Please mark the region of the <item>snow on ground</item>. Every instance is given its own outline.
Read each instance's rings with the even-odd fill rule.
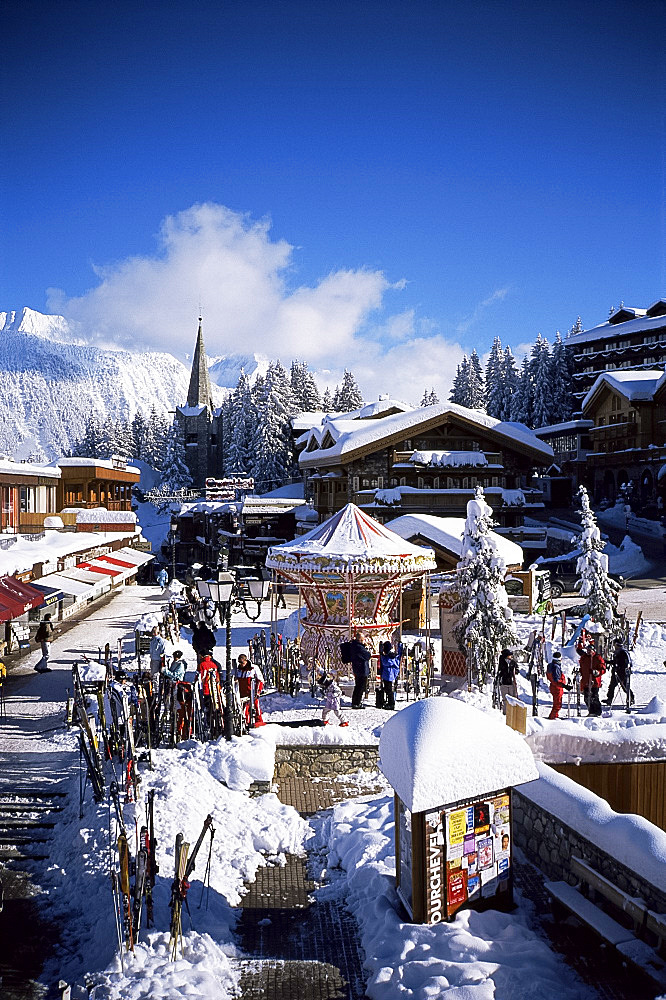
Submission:
[[[72,791],[43,876],[45,917],[63,920],[62,940],[44,975],[47,980],[92,981],[92,1000],[172,1000],[185,996],[225,998],[232,995],[237,981],[232,908],[238,901],[244,880],[252,879],[261,864],[280,863],[284,852],[299,852],[318,837],[331,846],[330,865],[339,864],[349,903],[358,921],[370,979],[367,993],[373,998],[446,996],[452,1000],[586,996],[586,992],[530,926],[530,904],[522,903],[514,913],[460,911],[452,923],[429,927],[404,923],[393,885],[395,862],[391,797],[385,794],[336,806],[323,831],[269,794],[253,798],[247,790],[251,782],[270,777],[275,742],[377,744],[389,713],[370,707],[357,712],[349,709],[349,686],[342,706],[350,727],[320,726],[323,699],[304,688],[297,697],[269,693],[262,703],[267,725],[244,738],[202,745],[190,740],[174,750],[153,751],[154,771],[143,768],[140,801],[124,809],[132,847],[135,818],[141,825],[146,792],[154,787],[160,873],[155,887],[155,929],[142,931],[134,955],[124,954],[124,971],[118,955],[109,877],[109,807],[86,800],[83,820],[79,821],[76,733],[50,728],[49,718],[59,722],[72,659],[81,650],[94,651],[108,640],[123,635],[128,649],[136,620],[160,607],[159,589],[138,587],[124,590],[74,630],[56,639],[52,648],[53,674],[38,676],[32,672],[32,659],[22,667],[9,704],[12,738],[2,736],[2,760],[12,759],[29,769],[32,754],[40,754],[47,767],[68,768]],[[543,680],[539,691],[539,718],[529,718],[529,739],[541,757],[573,751],[580,757],[597,752],[664,758],[666,743],[666,626],[643,623],[633,653],[633,683],[641,709],[629,715],[619,709],[593,720],[584,715],[553,723],[546,719],[551,700]],[[189,893],[191,918],[184,914],[184,956],[171,963],[168,952],[169,903],[176,833],[181,830],[193,845],[210,811],[216,831],[211,859],[211,887],[208,909],[199,906],[209,841],[202,846]],[[664,838],[624,824],[621,841],[630,845],[640,835],[643,861],[664,866]],[[269,625],[266,620],[253,623],[240,615],[233,618],[233,656],[246,648],[248,638]],[[614,818],[576,793],[579,811],[587,823],[602,822],[612,832]],[[544,770],[533,793],[566,802],[567,790],[562,781],[543,782]],[[460,691],[453,697],[491,713],[490,691]],[[522,642],[542,620],[516,616]],[[520,700],[531,706],[531,694],[522,665],[519,686]],[[184,629],[178,643],[192,667],[196,661]],[[217,630],[218,658],[224,659],[224,631]]]
[[[373,1000],[446,998],[450,1000],[538,1000],[556,996],[562,1000],[579,1000],[588,994],[583,984],[562,964],[561,960],[529,925],[529,908],[523,906],[510,914],[490,910],[482,913],[461,909],[452,923],[432,926],[405,923],[394,885],[395,855],[392,796],[382,796],[371,800],[346,802],[335,807],[324,836],[330,847],[329,865],[339,865],[345,870],[348,887],[347,901],[358,922],[369,978],[366,993]]]

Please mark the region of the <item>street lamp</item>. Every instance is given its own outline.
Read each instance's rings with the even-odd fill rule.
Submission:
[[[254,622],[260,615],[262,602],[268,595],[270,580],[263,571],[261,577],[244,578],[242,582],[247,584],[251,600],[257,601],[257,614],[254,619],[247,613],[246,600],[238,594],[238,587],[240,582],[232,572],[218,569],[217,579],[195,581],[200,599],[212,601],[220,611],[220,621],[224,620],[226,645],[226,664],[224,721],[225,737],[230,740],[233,733],[233,721],[232,700],[233,696],[231,642],[231,619],[233,610],[243,610]]]
[[[172,549],[172,578],[176,579],[176,540],[179,524],[177,515],[172,513],[171,518],[170,525]]]

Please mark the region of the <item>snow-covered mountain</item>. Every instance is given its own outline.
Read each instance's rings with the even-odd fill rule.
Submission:
[[[48,460],[61,455],[80,437],[90,413],[103,420],[132,419],[138,409],[148,412],[153,405],[164,414],[186,401],[190,370],[169,353],[116,351],[89,346],[72,329],[63,317],[48,315],[26,308],[18,312],[0,312],[0,453],[19,459],[42,453]],[[250,356],[218,358],[212,374],[216,402],[220,403],[226,394],[222,389],[218,392],[215,386],[235,387],[242,366],[250,373],[260,368],[260,359]]]
[[[246,355],[234,355],[222,356],[211,359],[209,366],[210,379],[213,384],[224,388],[234,388],[237,384],[242,368],[252,384],[259,375],[265,376],[269,363],[268,357],[258,354],[248,354]]]

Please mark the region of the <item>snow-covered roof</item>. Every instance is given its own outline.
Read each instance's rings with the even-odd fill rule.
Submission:
[[[344,573],[349,574],[376,573],[420,573],[436,567],[433,550],[411,544],[349,502],[343,509],[309,532],[281,545],[270,547],[266,562],[267,567],[289,571]]]
[[[387,523],[387,527],[405,539],[410,539],[418,536],[459,558],[462,553],[462,540],[465,524],[465,517],[443,517],[421,514],[412,514],[399,517]],[[520,545],[491,530],[490,535],[494,541],[496,549],[503,559],[506,565],[523,565],[523,551]]]
[[[649,332],[664,328],[666,322],[663,315],[651,316],[644,315],[636,318],[613,324],[607,321],[602,324],[566,338],[564,342],[566,347],[574,349],[580,344],[601,340],[611,340],[619,336],[623,337],[635,333]]]
[[[43,538],[38,535],[21,535],[9,536],[17,540],[9,549],[0,549],[0,575],[10,575],[28,571],[37,563],[53,564],[65,556],[83,552],[113,543],[117,543],[120,539],[133,537],[140,529],[129,529],[125,532],[89,532],[85,531],[71,532],[54,529],[47,529]]]
[[[369,421],[328,421],[320,429],[314,428],[310,431],[308,446],[301,454],[299,461],[303,467],[308,468],[327,462],[349,461],[355,452],[388,439],[409,438],[423,426],[435,426],[449,414],[458,416],[484,430],[513,448],[526,448],[539,460],[553,460],[553,452],[550,446],[536,437],[533,432],[522,424],[508,421],[500,421],[481,412],[449,402],[445,402]],[[333,444],[324,448],[320,446],[328,432]]]
[[[387,719],[382,730],[379,747],[379,767],[410,812],[420,812],[483,795],[536,779],[539,773],[530,749],[519,734],[505,725],[502,717],[496,718],[454,698],[439,697],[418,701]]]
[[[58,479],[62,476],[59,468],[53,468],[52,466],[26,462],[18,462],[6,457],[0,458],[0,473],[5,474],[14,474],[18,476],[32,475],[37,476],[41,476]]]
[[[342,413],[319,411],[304,411],[295,415],[291,420],[291,424],[295,433],[307,431],[314,427],[320,427],[326,419],[343,418],[349,420],[354,420],[375,418],[380,414],[395,410],[406,411],[414,409],[411,405],[405,402],[386,397],[365,404],[360,408]]]
[[[204,404],[199,404],[197,405],[184,405],[176,407],[177,411],[184,416],[198,416],[206,410],[207,406]]]
[[[137,515],[131,511],[110,511],[103,507],[83,509],[78,510],[76,516],[76,524],[85,524],[118,523],[125,524],[136,523],[137,519]]]
[[[584,398],[581,405],[583,412],[589,406],[597,392],[605,385],[621,394],[631,402],[652,399],[659,384],[663,384],[664,376],[664,369],[618,369],[600,374],[595,381]]]
[[[86,457],[69,457],[65,458],[58,458],[49,464],[62,468],[74,467],[102,468],[116,472],[127,472],[140,475],[140,470],[129,464],[120,468],[110,460]]]
[[[541,427],[535,429],[534,434],[540,437],[552,434],[571,432],[585,431],[594,425],[594,421],[587,419],[576,419]]]

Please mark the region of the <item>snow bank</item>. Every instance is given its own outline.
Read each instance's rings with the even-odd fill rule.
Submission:
[[[419,812],[532,780],[537,774],[532,754],[520,735],[505,725],[503,717],[482,712],[459,700],[442,697],[416,702],[389,718],[383,728],[380,740],[380,768],[410,812]]]
[[[617,814],[603,799],[542,763],[538,763],[539,778],[522,786],[519,791],[533,802],[577,831],[601,849],[656,886],[662,892],[666,892],[666,832],[641,817],[629,814]]]

